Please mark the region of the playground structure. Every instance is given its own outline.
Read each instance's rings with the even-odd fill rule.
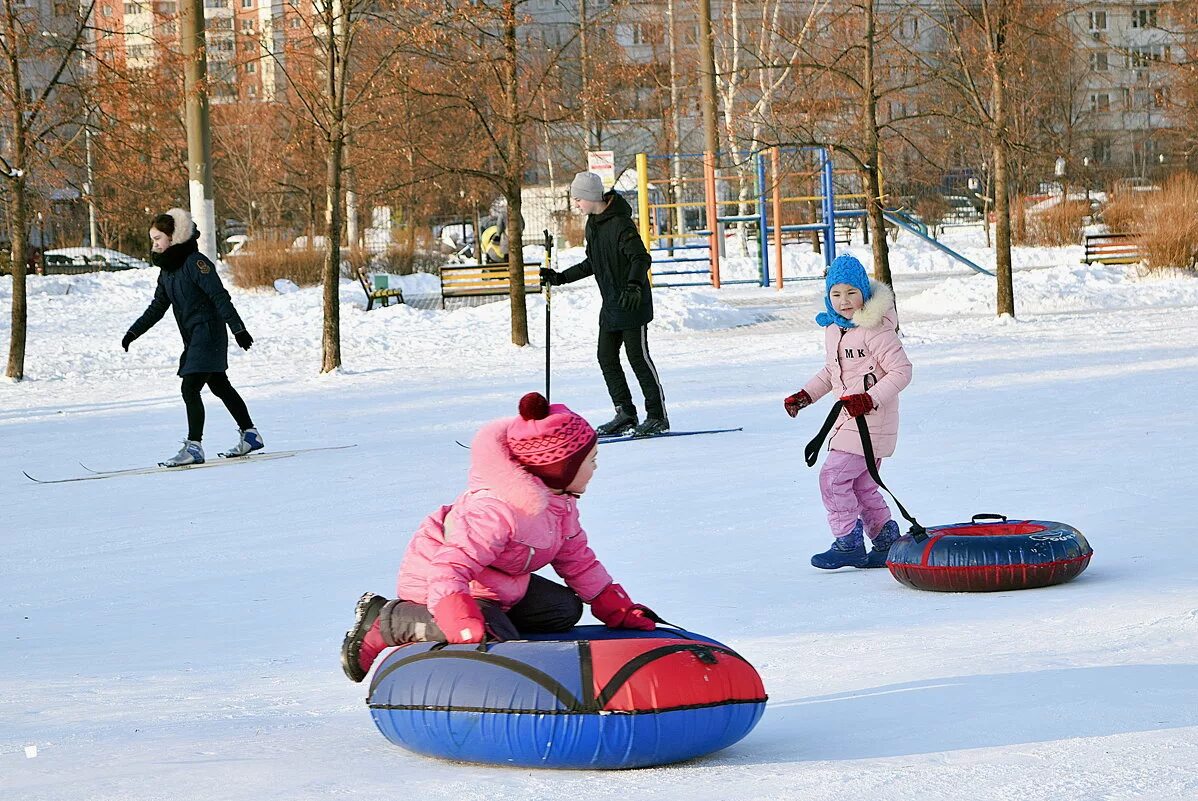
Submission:
[[[837,241],[848,243],[852,230],[865,222],[865,197],[857,171],[836,168],[830,151],[823,147],[772,148],[750,153],[734,153],[739,168],[717,171],[713,154],[636,155],[638,228],[654,262],[653,275],[655,286],[719,286],[733,283],[783,286],[783,246],[809,236],[828,266],[837,256]],[[756,228],[757,275],[726,278],[721,275],[721,259],[726,257],[726,232],[733,223]],[[930,236],[924,223],[895,209],[882,212],[888,222],[909,232],[981,274],[993,274]],[[814,280],[820,276],[810,276],[796,280]]]

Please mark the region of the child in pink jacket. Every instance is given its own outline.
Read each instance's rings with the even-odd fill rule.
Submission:
[[[521,633],[568,631],[580,620],[585,600],[594,616],[611,628],[653,630],[652,612],[631,600],[595,556],[580,525],[577,503],[596,469],[597,433],[583,418],[561,404],[550,405],[542,395],[530,392],[519,401],[520,417],[496,420],[480,429],[472,444],[468,489],[453,502],[425,518],[413,537],[400,566],[396,601],[367,592],[357,602],[354,625],[347,631],[342,648],[342,667],[351,681],[362,682],[378,655],[388,647],[422,641],[465,643],[518,638]],[[564,586],[533,573],[549,564],[565,582]]]
[[[815,318],[825,329],[826,358],[824,366],[800,391],[786,398],[783,405],[791,417],[829,392],[835,392],[845,405],[835,424],[829,446],[831,451],[820,473],[821,494],[835,541],[829,550],[812,556],[811,565],[823,569],[884,567],[890,545],[899,538],[899,529],[869,472],[855,416],[865,415],[877,464],[895,452],[899,418],[898,395],[911,381],[912,368],[897,334],[897,317],[892,290],[886,284],[870,281],[861,262],[847,253],[835,259],[826,274],[825,310]],[[867,555],[863,535],[871,539],[872,547]]]

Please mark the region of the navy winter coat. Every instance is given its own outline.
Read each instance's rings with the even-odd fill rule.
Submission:
[[[602,299],[599,328],[604,331],[614,331],[638,328],[653,320],[653,306],[648,274],[651,264],[651,259],[632,220],[632,209],[626,200],[616,192],[610,191],[603,196],[611,201],[603,213],[588,215],[585,229],[586,259],[561,272],[562,283],[570,283],[594,274]],[[620,306],[617,299],[629,283],[640,284],[643,299],[639,307],[632,311],[627,311]]]
[[[178,375],[183,376],[196,373],[223,372],[227,370],[228,335],[225,326],[236,334],[246,329],[212,263],[198,251],[198,231],[188,241],[171,246],[161,253],[152,255],[153,262],[161,268],[154,297],[145,311],[129,330],[137,339],[163,318],[167,309],[172,308],[184,344]]]

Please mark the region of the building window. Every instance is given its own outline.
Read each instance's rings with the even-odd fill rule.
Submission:
[[[257,72],[257,62],[250,62],[245,65],[245,71],[249,74],[253,74]]]
[[[1153,8],[1144,8],[1142,9],[1133,9],[1132,16],[1132,28],[1144,28],[1157,27],[1157,9]]]
[[[249,9],[253,8],[253,0],[241,0],[241,8],[245,9]]]
[[[297,16],[293,16],[290,20],[289,24],[292,29],[296,29],[300,28],[301,19]]]
[[[101,7],[101,15],[105,17],[112,17],[112,10],[110,6],[105,5]]]
[[[1089,96],[1089,107],[1091,112],[1106,112],[1110,111],[1110,97],[1108,93],[1091,93]]]
[[[249,97],[257,97],[257,87],[251,84],[247,88],[247,93]]]
[[[1089,31],[1107,31],[1107,16],[1105,11],[1090,11],[1088,16],[1089,18]]]
[[[211,9],[222,9],[228,7],[228,0],[204,0],[204,8]]]
[[[139,3],[135,2],[124,2],[124,15],[135,15],[141,13],[142,9]]]
[[[251,33],[254,31],[254,20],[249,18],[243,18],[241,21],[241,31]]]
[[[1109,70],[1109,55],[1107,51],[1090,51],[1090,70],[1094,72],[1105,72]]]

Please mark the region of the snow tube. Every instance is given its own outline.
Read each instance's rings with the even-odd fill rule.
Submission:
[[[386,656],[376,671],[367,701],[376,725],[389,741],[420,754],[462,761],[546,768],[613,769],[645,767],[675,762],[714,752],[738,742],[753,729],[764,711],[766,696],[758,672],[738,654],[714,640],[678,630],[643,632],[584,625],[560,634],[480,646],[418,643],[402,646]]]
[[[900,582],[917,589],[953,592],[981,592],[1033,588],[1066,582],[1081,574],[1089,564],[1093,551],[1086,539],[1077,529],[1063,523],[1037,520],[1010,520],[1000,515],[975,515],[970,522],[927,528],[927,540],[918,543],[908,534],[891,546],[887,561],[890,572]]]

